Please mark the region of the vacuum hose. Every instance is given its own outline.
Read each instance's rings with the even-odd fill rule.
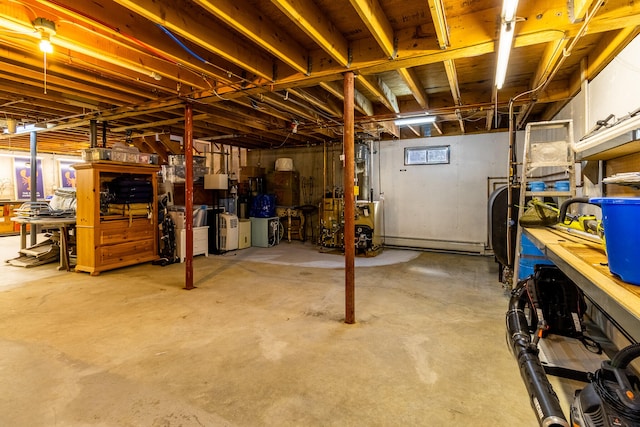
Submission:
[[[549,382],[543,367],[539,359],[537,346],[532,342],[527,319],[524,311],[527,301],[527,295],[526,288],[527,280],[522,280],[511,293],[508,312],[506,314],[506,324],[510,347],[517,360],[522,378],[525,384],[531,400],[531,404],[538,418],[539,426],[544,427],[570,427],[562,411],[558,398]]]

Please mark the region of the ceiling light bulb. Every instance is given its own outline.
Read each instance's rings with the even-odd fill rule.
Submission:
[[[45,53],[49,53],[49,54],[53,52],[53,47],[50,41],[50,37],[49,34],[43,31],[41,34],[41,40],[39,44],[39,47],[41,51]]]
[[[56,35],[56,26],[54,22],[45,18],[39,17],[33,21],[33,25],[34,29],[40,33],[41,40],[39,46],[41,51],[45,53],[53,53],[53,48],[50,41],[51,35]]]

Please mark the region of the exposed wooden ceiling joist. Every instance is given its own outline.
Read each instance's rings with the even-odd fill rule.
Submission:
[[[513,105],[523,122],[545,118],[565,104],[579,89],[582,81],[598,73],[639,32],[640,6],[627,0],[608,0],[592,18],[580,43],[568,60],[561,56],[568,41],[580,34],[581,21],[572,15],[596,4],[586,0],[568,10],[566,1],[520,2],[512,58],[516,66],[499,93],[492,88],[501,0],[482,0],[461,4],[430,0],[419,2],[399,2],[395,0],[273,0],[266,2],[251,0],[115,0],[111,2],[78,2],[74,0],[0,0],[0,102],[4,116],[20,120],[20,124],[55,122],[56,126],[42,131],[42,146],[52,150],[55,134],[74,143],[74,152],[86,145],[88,120],[108,121],[108,142],[125,139],[125,135],[183,133],[183,103],[191,102],[197,119],[193,129],[195,138],[222,138],[237,146],[274,148],[340,139],[343,93],[342,83],[344,70],[354,71],[358,77],[354,103],[361,131],[383,137],[417,137],[421,130],[406,130],[401,136],[391,119],[430,111],[438,115],[437,132],[447,135],[468,132],[472,122],[475,129],[504,129],[508,122],[505,115],[509,98],[535,88],[558,63],[559,70],[535,97],[525,97]],[[37,16],[54,22],[58,33],[51,37],[55,51],[47,57],[47,90],[44,94],[43,56],[33,49],[39,37],[32,23]],[[28,147],[28,135],[0,135],[0,139],[14,147]],[[149,143],[140,141],[141,146],[152,148]],[[296,134],[290,126],[298,122]]]
[[[338,31],[332,23],[318,7],[310,0],[271,0],[283,13],[312,39],[340,65],[347,68],[350,64],[350,58],[348,42]],[[313,69],[313,63],[310,68]]]

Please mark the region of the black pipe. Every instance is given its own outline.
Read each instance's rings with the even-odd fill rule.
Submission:
[[[522,378],[528,391],[532,406],[541,427],[570,427],[563,413],[557,396],[549,382],[546,374],[538,356],[539,351],[536,345],[532,342],[527,319],[524,309],[527,303],[527,294],[526,290],[527,280],[522,280],[512,292],[509,304],[509,309],[506,315],[506,323],[510,346],[517,360]]]
[[[90,131],[89,135],[90,139],[90,147],[92,148],[96,148],[97,146],[97,121],[92,119],[91,121],[90,119]]]
[[[106,148],[107,144],[107,121],[103,121],[102,124],[102,148]]]
[[[576,203],[584,203],[589,204],[589,197],[575,197],[567,200],[563,202],[560,208],[558,219],[558,223],[563,224],[565,223],[566,215],[569,206]]]

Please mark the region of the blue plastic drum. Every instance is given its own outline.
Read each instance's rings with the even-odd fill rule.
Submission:
[[[624,281],[636,285],[640,285],[640,252],[639,248],[640,238],[640,228],[637,223],[640,218],[640,198],[592,198],[589,202],[601,205],[608,262],[610,272],[618,276]]]

